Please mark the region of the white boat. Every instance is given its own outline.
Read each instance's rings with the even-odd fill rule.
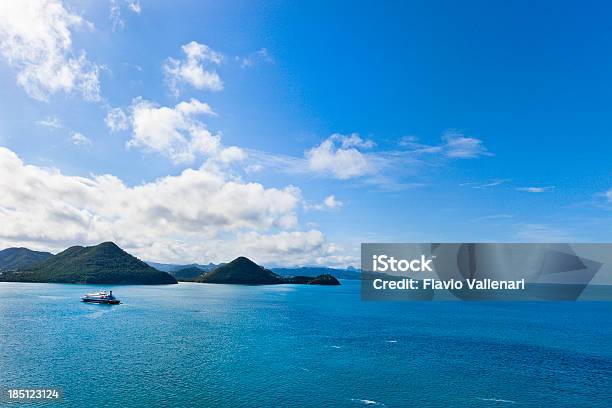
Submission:
[[[108,293],[104,291],[86,294],[82,298],[83,302],[93,303],[108,304],[119,304],[120,302],[115,296],[114,298],[112,291]]]

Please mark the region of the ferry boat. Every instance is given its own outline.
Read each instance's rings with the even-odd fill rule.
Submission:
[[[99,292],[91,293],[82,296],[82,301],[90,303],[109,304],[119,304],[120,302],[115,296],[114,298],[112,291],[108,293],[104,291]]]

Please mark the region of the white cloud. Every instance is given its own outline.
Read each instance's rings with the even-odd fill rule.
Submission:
[[[479,188],[483,189],[500,186],[501,185],[511,180],[507,179],[498,179],[493,181],[476,186],[473,188]]]
[[[336,210],[341,208],[344,204],[343,202],[336,199],[334,195],[330,195],[325,198],[321,203],[316,204],[312,204],[304,203],[304,210],[317,210],[321,211],[326,210]]]
[[[458,132],[447,133],[443,137],[443,143],[433,146],[419,143],[415,136],[401,138],[396,149],[384,149],[384,146],[373,149],[375,145],[372,140],[364,139],[355,133],[349,135],[333,134],[321,143],[305,152],[304,157],[299,157],[248,150],[250,162],[247,168],[260,169],[265,168],[296,175],[313,174],[344,180],[354,179],[382,190],[395,191],[427,185],[414,180],[426,167],[430,169],[444,165],[451,159],[465,159],[491,155],[484,146],[481,140],[464,136]],[[508,180],[496,180],[490,183],[481,185],[468,183],[476,188],[492,187],[503,183]],[[414,178],[407,181],[408,176]]]
[[[141,14],[141,7],[139,1],[126,0],[123,2],[119,0],[110,0],[110,14],[109,16],[112,23],[113,31],[124,28],[125,26],[125,22],[121,15],[121,3],[125,3],[125,4],[129,10],[137,14]]]
[[[86,147],[91,146],[92,142],[91,140],[81,133],[77,132],[73,132],[71,136],[71,140],[74,145],[81,147]]]
[[[190,163],[198,156],[203,156],[226,164],[230,162],[244,159],[245,153],[237,147],[230,147],[224,148],[221,144],[221,138],[219,134],[214,134],[196,117],[200,115],[216,116],[216,115],[209,105],[193,98],[188,102],[180,102],[174,107],[159,106],[149,101],[138,98],[132,104],[131,126],[132,130],[132,137],[127,143],[127,147],[137,147],[149,152],[155,152],[168,157],[176,163]]]
[[[435,154],[454,159],[470,159],[477,158],[481,156],[493,156],[486,148],[481,140],[473,137],[468,137],[458,130],[451,129],[444,132],[442,136],[443,144],[433,145],[419,144],[417,136],[406,136],[400,139],[399,145],[409,149],[413,152],[419,154]]]
[[[375,146],[375,143],[371,140],[363,140],[357,133],[353,133],[347,136],[336,133],[329,138],[340,142],[343,149],[347,149],[355,147],[356,148],[369,149]]]
[[[241,149],[235,146],[230,146],[232,147],[225,148],[220,151],[219,158],[223,163],[229,163],[244,160],[246,157],[246,153]]]
[[[343,202],[336,199],[334,195],[329,195],[324,201],[324,203],[327,208],[333,209],[337,209],[343,206]]]
[[[612,189],[608,190],[605,194],[609,202],[612,202]]]
[[[349,136],[334,134],[319,145],[306,152],[305,156],[307,157],[309,169],[315,173],[326,174],[338,179],[343,180],[370,174],[374,171],[372,164],[368,159],[358,148],[368,148],[373,146],[372,142],[362,140],[356,133]]]
[[[490,214],[492,215],[488,215],[475,218],[474,221],[480,222],[481,221],[499,221],[508,220],[513,218],[513,215],[507,214]]]
[[[110,17],[112,24],[113,30],[116,30],[124,27],[126,23],[122,20],[120,6],[118,0],[110,0]]]
[[[128,3],[128,7],[134,12],[138,14],[140,14],[142,10],[141,7],[140,2],[136,0],[128,0],[127,3]]]
[[[262,172],[260,171],[264,170],[264,166],[260,164],[251,164],[245,167],[245,172],[248,174]]]
[[[356,258],[347,254],[342,248],[326,241],[324,234],[317,230],[307,231],[285,231],[267,235],[252,231],[238,235],[234,242],[244,255],[261,263],[268,265],[296,266],[311,265],[339,266],[343,267],[358,262]]]
[[[465,159],[474,158],[485,155],[492,155],[484,146],[481,140],[476,138],[463,136],[464,134],[455,130],[450,130],[444,133],[443,138],[445,145],[442,146],[444,153],[447,157],[454,158],[461,158]]]
[[[339,263],[345,255],[338,248],[325,241],[323,234],[317,230],[300,231],[296,213],[302,200],[299,188],[288,186],[282,189],[266,188],[262,184],[237,181],[205,168],[185,170],[176,176],[169,176],[134,186],[127,186],[122,180],[110,174],[81,177],[65,175],[56,169],[24,164],[11,150],[0,147],[0,219],[0,246],[20,245],[57,250],[76,244],[94,244],[111,239],[138,256],[148,260],[183,262],[201,261],[226,262],[239,255],[251,256],[259,262],[291,263]]]
[[[270,63],[274,62],[267,49],[266,48],[262,48],[257,51],[252,53],[245,57],[235,57],[239,61],[242,68],[246,68],[251,67],[256,64],[262,62]]]
[[[476,189],[487,189],[500,186],[507,183],[511,181],[510,179],[496,179],[491,181],[483,183],[470,182],[460,183],[459,185],[462,187],[470,187]]]
[[[59,129],[63,127],[62,123],[61,122],[58,117],[52,116],[48,116],[43,119],[36,122],[37,125],[53,129]]]
[[[518,191],[532,193],[543,193],[552,191],[555,187],[553,186],[547,186],[545,187],[520,187],[516,189]]]
[[[88,147],[92,145],[92,141],[87,137],[81,133],[76,131],[73,131],[69,128],[63,125],[61,121],[57,117],[53,116],[48,116],[41,120],[37,121],[36,124],[40,126],[46,127],[52,130],[59,129],[64,129],[69,132],[70,136],[70,140],[75,146],[84,147]]]
[[[163,66],[164,74],[168,85],[173,94],[178,96],[180,92],[179,88],[182,83],[186,83],[200,90],[205,89],[213,91],[220,91],[223,87],[223,83],[217,72],[209,68],[210,65],[219,65],[223,60],[223,55],[211,49],[209,46],[193,41],[182,46],[182,50],[185,55],[185,59],[179,60],[172,58],[168,58]]]
[[[46,101],[50,96],[60,92],[71,93],[80,93],[87,100],[99,100],[99,66],[89,61],[84,51],[75,52],[72,48],[72,31],[83,26],[92,26],[86,20],[66,9],[59,0],[23,0],[18,2],[0,1],[0,51],[9,64],[17,70],[17,81],[26,91],[31,98]]]
[[[128,117],[124,111],[120,108],[112,108],[108,110],[105,122],[108,128],[113,132],[121,131],[129,129],[129,121]]]

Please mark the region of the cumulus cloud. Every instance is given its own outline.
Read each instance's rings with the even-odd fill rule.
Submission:
[[[219,156],[220,161],[227,164],[228,163],[245,160],[247,154],[241,149],[235,146],[232,146],[227,148],[221,149]]]
[[[245,255],[262,263],[269,265],[300,266],[309,265],[344,266],[356,262],[356,258],[347,254],[342,248],[326,241],[323,233],[317,230],[307,231],[284,231],[273,234],[263,234],[253,231],[241,234],[236,237],[235,243]]]
[[[447,163],[452,159],[468,159],[492,155],[485,147],[481,140],[453,131],[444,133],[442,143],[435,145],[420,144],[415,136],[403,137],[392,149],[377,145],[371,140],[362,138],[359,134],[355,133],[349,135],[333,134],[322,142],[305,152],[303,157],[268,153],[255,150],[248,150],[250,162],[246,169],[272,169],[292,174],[313,174],[343,180],[354,179],[381,189],[393,191],[424,186],[425,184],[413,181],[406,182],[407,177],[417,177],[424,168],[438,167]],[[494,186],[490,184],[474,188],[484,188]],[[496,186],[504,181],[496,181]]]
[[[79,93],[87,100],[99,100],[99,66],[88,60],[84,51],[74,51],[72,45],[72,35],[74,30],[91,24],[78,15],[66,9],[59,0],[24,0],[18,2],[0,1],[0,52],[8,62],[17,72],[17,81],[33,99],[44,100],[59,92]]]
[[[245,172],[248,174],[256,173],[260,172],[264,170],[264,166],[260,164],[250,164],[245,167]]]
[[[222,145],[220,134],[210,131],[200,118],[204,116],[212,117],[217,115],[209,105],[194,98],[178,103],[174,107],[162,106],[139,97],[134,99],[128,113],[120,108],[109,108],[105,120],[107,127],[114,132],[118,131],[131,130],[131,137],[126,144],[126,148],[138,148],[149,153],[156,153],[169,158],[176,164],[190,163],[200,156],[220,164],[228,164],[246,159],[246,153],[241,149],[235,146],[226,147]]]
[[[221,138],[219,134],[213,134],[197,117],[201,115],[214,116],[216,115],[209,105],[192,98],[189,102],[183,101],[172,107],[160,106],[149,101],[138,98],[132,104],[131,126],[132,130],[132,138],[128,141],[127,146],[141,148],[149,152],[155,152],[168,157],[176,163],[187,163],[192,162],[198,154],[224,163],[244,159],[245,153],[237,147],[230,147],[224,148],[221,144]]]
[[[336,210],[341,208],[344,204],[343,202],[336,199],[334,195],[330,195],[325,198],[322,203],[315,204],[311,204],[305,203],[303,207],[307,210],[320,210],[318,211],[327,210]]]
[[[334,195],[329,195],[331,196],[326,197],[324,201],[324,205],[328,208],[333,209],[337,209],[343,206],[343,202],[336,199]]]
[[[170,176],[133,186],[126,185],[121,179],[109,174],[84,177],[64,175],[57,169],[26,165],[14,152],[0,146],[0,223],[0,246],[22,245],[58,250],[74,244],[93,244],[108,240],[112,240],[144,259],[179,262],[203,261],[226,262],[237,255],[248,255],[261,262],[292,263],[323,261],[328,255],[335,262],[343,258],[342,251],[325,241],[323,234],[317,230],[300,231],[296,211],[302,200],[300,190],[292,186],[281,188],[267,188],[258,183],[241,182],[206,168],[188,169],[175,176]]]
[[[315,173],[326,174],[341,180],[357,177],[372,173],[374,171],[372,164],[358,148],[369,148],[373,146],[372,141],[365,141],[355,133],[349,136],[338,134],[334,134],[319,145],[307,151],[305,155],[308,162],[309,169]]]
[[[329,138],[340,143],[342,149],[356,148],[369,149],[375,146],[375,143],[371,140],[365,140],[360,137],[358,133],[353,133],[347,136],[335,133]]]
[[[92,141],[87,137],[81,133],[79,132],[73,132],[71,136],[71,140],[74,145],[81,147],[87,147],[92,145]]]
[[[182,46],[182,50],[186,57],[181,60],[172,58],[168,58],[163,65],[163,69],[167,84],[174,95],[178,96],[180,92],[180,85],[184,83],[192,86],[200,90],[204,89],[214,91],[220,91],[223,87],[223,83],[220,77],[217,73],[211,66],[219,65],[223,60],[223,55],[211,49],[209,46],[193,41]]]

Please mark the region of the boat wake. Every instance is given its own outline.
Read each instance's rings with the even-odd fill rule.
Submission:
[[[42,299],[55,300],[63,300],[68,298],[65,296],[44,295],[43,295],[38,295],[37,297]]]
[[[84,317],[91,319],[96,319],[108,313],[109,313],[110,310],[101,310],[88,314],[84,315]]]
[[[351,399],[352,402],[368,406],[373,406],[386,407],[386,405],[384,403],[372,400],[364,399]]]
[[[516,402],[512,400],[509,400],[497,398],[476,398],[482,401],[493,402],[506,403],[511,404],[515,404]]]

